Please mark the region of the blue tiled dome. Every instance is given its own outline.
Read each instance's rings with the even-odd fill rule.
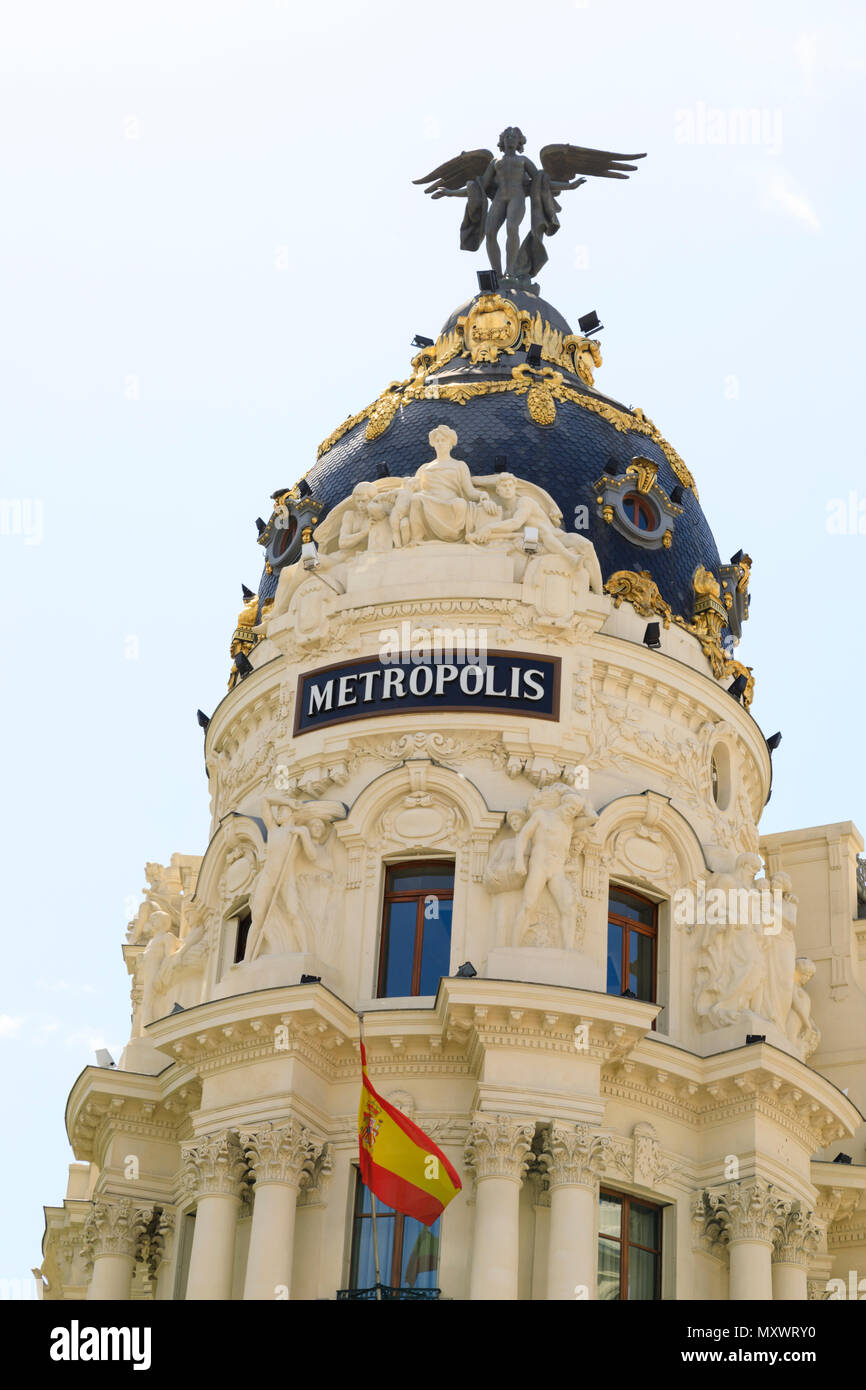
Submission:
[[[605,580],[617,570],[647,570],[674,612],[690,620],[694,596],[692,578],[699,565],[719,575],[720,560],[714,538],[692,487],[682,484],[689,474],[671,447],[640,428],[643,424],[627,407],[604,396],[558,364],[563,384],[586,403],[558,399],[554,423],[540,426],[530,414],[527,395],[508,389],[470,396],[464,404],[434,396],[437,385],[489,386],[513,381],[512,370],[526,361],[526,352],[521,348],[492,362],[472,362],[467,354],[455,356],[425,377],[430,396],[406,399],[376,438],[369,438],[369,410],[324,447],[304,481],[326,511],[345,498],[359,481],[376,479],[384,468],[394,477],[411,475],[431,454],[427,436],[436,425],[447,424],[458,433],[456,456],[465,460],[474,475],[486,475],[502,468],[538,484],[550,493],[562,511],[566,530],[574,525],[575,509],[583,504],[589,511],[589,525],[583,531],[594,543]],[[647,548],[604,520],[596,482],[605,474],[621,476],[638,455],[658,464],[657,484],[668,497],[680,483],[682,513],[674,521],[671,547]],[[501,290],[501,294],[564,336],[572,331],[557,309],[531,294]],[[442,335],[450,334],[481,296],[456,309],[443,326]],[[277,574],[264,575],[260,594],[262,602],[275,591]],[[607,409],[621,427],[597,411]],[[632,421],[639,428],[621,428]]]

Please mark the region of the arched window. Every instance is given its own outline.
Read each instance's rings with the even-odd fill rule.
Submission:
[[[448,974],[450,966],[452,908],[453,902],[454,866],[452,861],[419,861],[389,866],[386,876],[377,997],[393,997],[436,994],[441,977]]]
[[[601,1188],[599,1196],[598,1292],[599,1300],[621,1300],[640,1301],[661,1299],[661,1285],[662,1207],[632,1196]]]
[[[658,928],[656,904],[631,891],[612,885],[609,894],[607,950],[607,972],[606,993],[620,995],[627,994],[647,1002],[656,1002]]]
[[[658,518],[652,506],[646,498],[635,492],[631,492],[623,496],[622,501],[623,512],[627,518],[636,529],[644,531],[654,531],[658,524]]]

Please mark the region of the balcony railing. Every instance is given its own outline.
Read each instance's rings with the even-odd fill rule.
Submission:
[[[379,1284],[369,1288],[359,1289],[343,1289],[336,1292],[336,1300],[377,1300],[377,1290],[381,1293],[381,1301],[394,1300],[407,1301],[430,1300],[440,1300],[440,1292],[439,1288],[429,1289],[419,1289],[408,1287],[396,1287]]]

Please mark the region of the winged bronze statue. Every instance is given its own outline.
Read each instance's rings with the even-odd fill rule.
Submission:
[[[521,129],[509,126],[499,137],[500,158],[487,149],[465,151],[413,183],[427,185],[425,191],[435,199],[450,196],[468,199],[460,236],[462,250],[477,251],[484,239],[491,267],[501,279],[503,274],[498,232],[506,224],[506,258],[504,279],[517,286],[526,286],[548,259],[543,239],[558,231],[560,207],[554,194],[579,188],[590,177],[625,179],[638,167],[629,161],[645,158],[645,154],[621,154],[566,144],[550,144],[540,150],[540,170],[522,153],[526,142]],[[519,230],[529,199],[531,216],[530,229],[521,244]]]

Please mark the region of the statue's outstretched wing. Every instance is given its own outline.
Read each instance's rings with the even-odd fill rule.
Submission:
[[[425,193],[432,194],[441,188],[456,189],[461,188],[470,181],[479,178],[485,171],[493,159],[493,153],[485,148],[472,151],[465,151],[440,166],[423,177],[413,181],[414,184],[430,184],[425,189]]]
[[[628,161],[645,158],[645,154],[624,154],[598,150],[566,144],[549,144],[540,151],[540,160],[545,171],[555,182],[567,182],[577,176],[625,179],[638,167]]]

